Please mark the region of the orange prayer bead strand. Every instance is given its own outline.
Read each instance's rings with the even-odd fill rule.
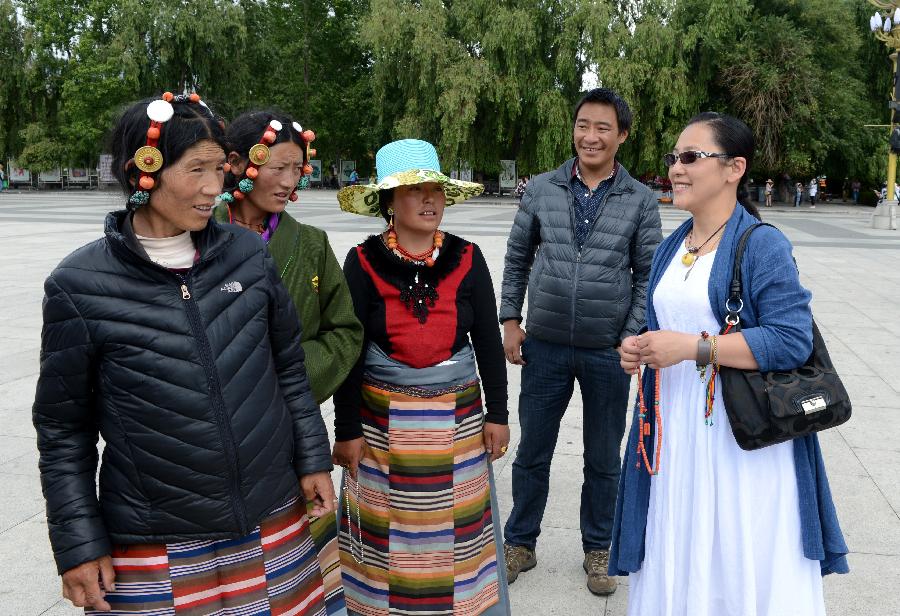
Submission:
[[[647,409],[644,397],[642,375],[640,368],[638,366],[638,381],[639,385],[638,392],[639,401],[638,430],[638,439],[637,452],[642,458],[649,475],[655,475],[659,473],[663,430],[659,401],[660,397],[660,370],[655,370],[654,391],[654,410],[656,429],[655,465],[651,466],[644,442],[645,436],[650,436],[651,430],[650,424],[645,422]],[[641,460],[636,463],[636,468],[640,468]]]

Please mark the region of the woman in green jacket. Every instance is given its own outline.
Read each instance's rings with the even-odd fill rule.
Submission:
[[[289,201],[297,201],[297,191],[306,186],[311,167],[307,167],[309,144],[316,136],[283,114],[267,111],[251,111],[240,116],[226,129],[229,169],[225,179],[226,192],[220,196],[221,205],[215,211],[216,220],[252,229],[261,235],[278,266],[283,283],[291,295],[303,326],[302,343],[308,375],[317,402],[321,403],[330,398],[344,380],[359,356],[363,338],[363,329],[355,315],[351,298],[342,271],[323,230],[299,222],[284,209]]]
[[[324,231],[299,222],[285,211],[288,201],[296,201],[298,191],[308,185],[308,176],[312,170],[308,162],[315,134],[283,114],[270,111],[251,111],[239,116],[226,130],[227,158],[225,190],[214,213],[218,221],[238,225],[256,231],[266,243],[299,315],[303,327],[301,344],[305,353],[305,364],[313,393],[318,403],[328,400],[344,381],[358,358],[363,340],[363,328],[356,316],[345,278]],[[318,550],[319,562],[325,582],[328,615],[346,614],[338,553],[336,517],[312,519],[310,528]]]

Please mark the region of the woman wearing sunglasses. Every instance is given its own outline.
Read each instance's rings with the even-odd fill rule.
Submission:
[[[751,234],[743,262],[745,286],[741,333],[719,336],[736,243],[745,229],[759,221],[758,212],[749,202],[745,184],[755,148],[752,133],[744,123],[729,116],[706,112],[693,118],[681,134],[673,153],[665,155],[676,206],[692,216],[661,244],[654,257],[649,289],[646,333],[622,341],[622,367],[632,375],[643,365],[642,404],[638,404],[628,441],[618,499],[610,561],[610,575],[629,575],[629,614],[764,616],[777,614],[824,615],[822,574],[847,572],[846,547],[835,514],[817,438],[812,436],[754,451],[741,451],[734,438],[720,396],[707,397],[716,380],[711,363],[743,369],[788,370],[804,364],[812,349],[811,295],[800,283],[789,241],[773,227],[763,227]]]

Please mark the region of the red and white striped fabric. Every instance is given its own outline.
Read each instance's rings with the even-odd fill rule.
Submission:
[[[112,608],[111,612],[86,611],[87,615],[199,616],[326,616],[327,612],[323,580],[305,509],[299,501],[293,501],[271,514],[249,535],[236,540],[194,541],[168,544],[117,546],[113,552],[113,564],[116,571],[116,591],[105,595]]]

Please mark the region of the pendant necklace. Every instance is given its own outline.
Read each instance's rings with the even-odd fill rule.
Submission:
[[[716,236],[726,226],[727,222],[726,221],[700,245],[695,247],[690,244],[693,237],[693,228],[690,230],[689,239],[685,241],[685,246],[687,250],[681,257],[681,261],[684,266],[689,268],[685,275],[684,280],[686,281],[700,255],[698,254],[700,250]]]

